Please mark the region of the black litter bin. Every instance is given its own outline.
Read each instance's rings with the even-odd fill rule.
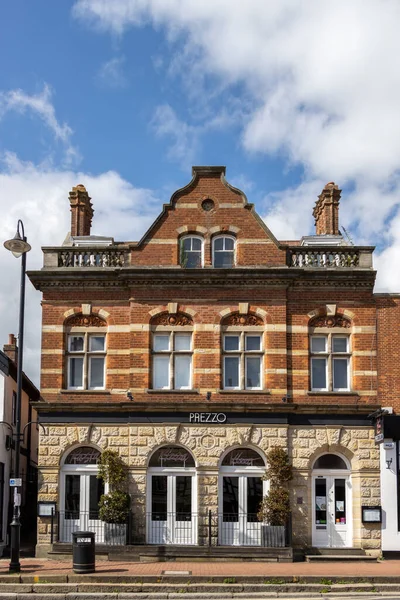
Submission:
[[[78,574],[92,573],[95,572],[95,533],[93,532],[82,531],[72,532],[73,542],[73,571]]]

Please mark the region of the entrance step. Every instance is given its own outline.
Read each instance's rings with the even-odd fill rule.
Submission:
[[[340,554],[353,555],[365,556],[366,554],[364,549],[360,548],[353,547],[349,548],[332,548],[310,547],[306,553],[306,554],[311,555],[336,555]]]
[[[373,561],[377,562],[378,558],[379,557],[366,555],[348,554],[326,554],[322,555],[306,555],[305,558],[306,562],[318,562],[339,561],[343,561],[364,562]]]

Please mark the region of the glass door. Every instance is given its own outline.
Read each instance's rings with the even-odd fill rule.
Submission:
[[[220,532],[220,544],[225,545],[250,545],[261,546],[261,524],[258,519],[257,515],[263,495],[263,482],[261,477],[253,476],[240,475],[238,476],[223,476],[222,481],[222,510]]]
[[[61,541],[66,542],[72,542],[72,533],[76,531],[92,531],[96,533],[96,543],[100,543],[104,542],[104,524],[98,519],[98,505],[101,495],[104,494],[104,486],[102,481],[98,479],[96,474],[66,473],[64,476],[64,488],[63,509],[60,516],[60,525]]]
[[[348,477],[331,475],[329,476],[317,476],[314,480],[314,505],[313,544],[317,547],[350,547],[352,543],[351,538],[349,521],[350,487],[350,481]]]
[[[195,544],[196,532],[196,516],[193,509],[194,498],[193,489],[193,475],[172,474],[164,475],[152,474],[150,478],[150,501],[151,509],[148,521],[148,533],[147,537],[150,544]]]

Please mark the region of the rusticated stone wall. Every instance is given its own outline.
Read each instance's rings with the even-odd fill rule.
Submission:
[[[149,458],[154,450],[163,445],[180,445],[191,451],[197,463],[198,503],[198,512],[204,515],[199,518],[199,543],[201,543],[208,508],[215,513],[218,507],[218,468],[222,456],[228,449],[238,447],[252,447],[260,450],[265,454],[273,447],[280,446],[288,451],[293,467],[294,477],[290,484],[293,519],[293,544],[300,547],[311,546],[312,510],[312,465],[317,457],[325,453],[338,453],[347,458],[351,466],[353,509],[353,546],[365,548],[372,553],[378,553],[380,546],[380,525],[361,525],[361,504],[374,505],[380,503],[379,452],[374,442],[373,428],[350,428],[335,426],[308,427],[266,426],[222,426],[181,424],[177,425],[107,425],[102,426],[46,425],[46,435],[41,431],[39,454],[39,500],[59,501],[59,481],[60,465],[67,452],[78,445],[93,445],[102,450],[109,448],[117,450],[129,467],[131,501],[134,520],[142,525],[143,542],[145,538],[144,518],[146,509],[146,475]],[[50,542],[50,518],[39,518],[38,533],[38,555],[45,552]]]

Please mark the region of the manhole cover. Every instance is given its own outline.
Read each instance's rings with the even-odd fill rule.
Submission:
[[[175,570],[177,571],[171,570],[164,570],[163,572],[162,570],[162,575],[191,575],[191,571],[181,571]]]

